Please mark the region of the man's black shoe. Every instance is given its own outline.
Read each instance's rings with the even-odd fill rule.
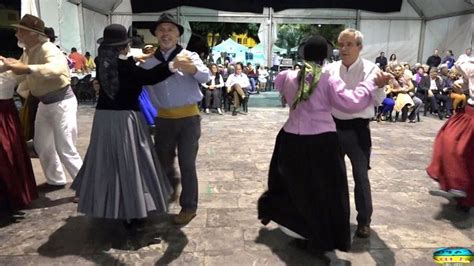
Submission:
[[[370,237],[370,226],[366,225],[359,225],[355,233],[356,236],[362,238],[366,238]]]

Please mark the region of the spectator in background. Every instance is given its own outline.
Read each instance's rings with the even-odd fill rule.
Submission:
[[[58,36],[55,35],[55,33],[54,28],[50,27],[45,27],[44,31],[45,33],[48,37],[51,43],[55,43],[55,41]]]
[[[249,62],[247,65],[245,73],[248,76],[250,84],[250,89],[249,93],[253,93],[257,92],[256,87],[256,86],[258,82],[258,76],[257,72],[251,63]]]
[[[74,62],[74,69],[78,72],[84,72],[87,70],[86,65],[86,59],[83,55],[79,53],[75,47],[73,47],[72,49],[71,47],[71,52],[69,56],[69,58],[73,60]]]
[[[404,71],[404,76],[405,78],[410,80],[410,82],[413,78],[413,71],[412,73],[410,65],[406,62],[401,63],[402,67],[403,65]]]
[[[438,114],[439,119],[443,119],[442,113],[439,109],[439,103],[443,103],[447,110],[446,118],[449,118],[451,113],[451,100],[447,96],[442,93],[444,83],[442,78],[438,75],[438,71],[436,67],[431,67],[429,71],[429,76],[424,77],[421,81],[417,89],[417,97],[423,100],[425,97],[429,97],[431,101],[431,107],[433,112]]]
[[[221,64],[217,64],[218,69],[219,73],[223,78],[225,83],[225,81],[226,81],[229,74],[228,75],[228,71],[226,67],[223,67],[225,66]]]
[[[211,64],[210,69],[211,76],[209,81],[201,84],[204,89],[205,87],[205,114],[210,114],[211,98],[212,96],[213,103],[212,108],[216,109],[219,115],[223,114],[220,108],[221,100],[220,96],[221,94],[221,90],[224,85],[224,81],[221,75],[218,70],[217,64]]]
[[[434,54],[429,57],[428,58],[426,64],[431,67],[434,66],[434,67],[438,67],[440,65],[441,61],[441,57],[439,55],[439,51],[440,50],[436,49],[434,50]]]
[[[273,65],[271,69],[273,71],[279,71],[279,67],[281,63],[282,57],[281,57],[279,52],[278,52],[274,54],[273,53],[272,59],[272,63]]]
[[[268,67],[259,66],[258,73],[258,82],[259,86],[258,87],[259,91],[264,91],[266,87],[267,80],[268,76],[269,78]]]
[[[448,69],[451,69],[454,64],[455,60],[456,61],[453,53],[452,50],[447,50],[446,52],[446,56],[443,58],[442,63],[447,65]]]
[[[375,61],[375,62],[379,67],[380,69],[385,70],[385,66],[386,67],[388,63],[387,64],[387,59],[384,54],[384,52],[380,52],[380,56],[377,57]]]
[[[145,45],[144,38],[143,36],[138,34],[138,30],[135,28],[131,26],[130,26],[128,30],[128,36],[131,37],[131,44],[132,48],[143,48]]]
[[[472,48],[467,48],[465,51],[465,55],[468,55],[466,56],[471,57],[472,53]]]
[[[420,107],[422,102],[419,98],[415,97],[412,100],[412,96],[414,93],[414,87],[410,79],[404,75],[404,69],[401,64],[397,64],[392,67],[394,77],[389,83],[386,87],[396,96],[395,105],[394,110],[402,113],[401,121],[405,122],[408,117],[410,123],[415,123],[416,116]],[[408,115],[409,110],[411,110],[410,114]]]
[[[239,108],[242,101],[247,97],[245,91],[248,91],[250,87],[250,83],[247,75],[243,71],[243,64],[239,61],[235,66],[235,73],[230,75],[226,81],[227,93],[233,97],[233,110],[232,115],[235,116],[239,112]]]
[[[92,71],[90,70],[95,70],[96,68],[96,66],[94,60],[91,56],[89,52],[86,52],[85,54],[86,62],[86,66],[87,70]]]
[[[423,66],[422,67],[421,65],[416,68],[416,72],[414,76],[413,77],[413,81],[416,83],[413,85],[417,86],[420,83],[424,76],[426,76],[425,73]]]
[[[466,95],[464,94],[463,87],[463,81],[461,77],[461,75],[457,70],[456,68],[452,68],[449,72],[448,74],[450,87],[451,91],[450,95],[449,95],[453,103],[452,105],[453,111],[453,115],[457,114],[457,109],[462,106],[463,107],[467,106],[466,105],[467,101]]]
[[[226,62],[229,63],[231,61],[229,56],[228,56],[226,52],[221,52],[220,55],[220,57],[216,59],[216,63],[219,64],[225,64]]]
[[[396,64],[398,63],[396,54],[393,53],[393,55],[392,53],[389,59],[388,65]]]

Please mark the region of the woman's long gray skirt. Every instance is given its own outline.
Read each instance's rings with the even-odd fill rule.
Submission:
[[[143,114],[137,111],[125,110],[96,110],[93,123],[89,146],[82,166],[71,187],[79,198],[78,211],[92,217],[118,219],[146,218],[149,211],[168,212],[168,202],[172,189],[160,166],[153,148],[150,135]]]

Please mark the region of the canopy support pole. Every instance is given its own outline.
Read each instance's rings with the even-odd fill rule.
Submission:
[[[274,30],[276,33],[277,29],[275,23],[273,19],[273,8],[269,7],[268,8],[268,17],[267,22],[268,28],[267,26],[268,32],[267,45],[266,50],[267,48],[267,65],[270,67],[274,66],[273,65],[273,54],[272,52],[273,44],[276,40],[273,39],[273,34]]]
[[[355,28],[358,30],[360,30],[361,18],[361,10],[357,9],[356,14],[356,21]]]
[[[421,22],[421,27],[420,34],[418,51],[417,56],[417,61],[421,63],[423,59],[423,54],[425,37],[426,27],[426,18],[420,7],[412,0],[407,0],[407,1],[417,14],[418,14],[422,21]]]

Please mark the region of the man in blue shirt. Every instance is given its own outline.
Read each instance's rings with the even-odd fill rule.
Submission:
[[[202,100],[202,94],[198,84],[207,82],[211,77],[208,69],[197,54],[184,49],[178,44],[178,40],[184,31],[183,27],[176,22],[173,16],[166,13],[161,15],[150,31],[157,37],[159,44],[154,56],[143,63],[142,67],[148,69],[162,62],[171,62],[176,57],[178,65],[175,65],[176,73],[160,83],[149,86],[150,98],[158,110],[158,115],[155,121],[155,146],[159,160],[175,191],[179,183],[174,166],[174,162],[177,148],[178,152],[178,158],[181,177],[182,190],[179,200],[182,209],[174,219],[175,224],[188,224],[196,215],[198,196],[198,185],[196,167],[196,160],[198,149],[198,143],[201,133],[200,117],[197,103]]]

